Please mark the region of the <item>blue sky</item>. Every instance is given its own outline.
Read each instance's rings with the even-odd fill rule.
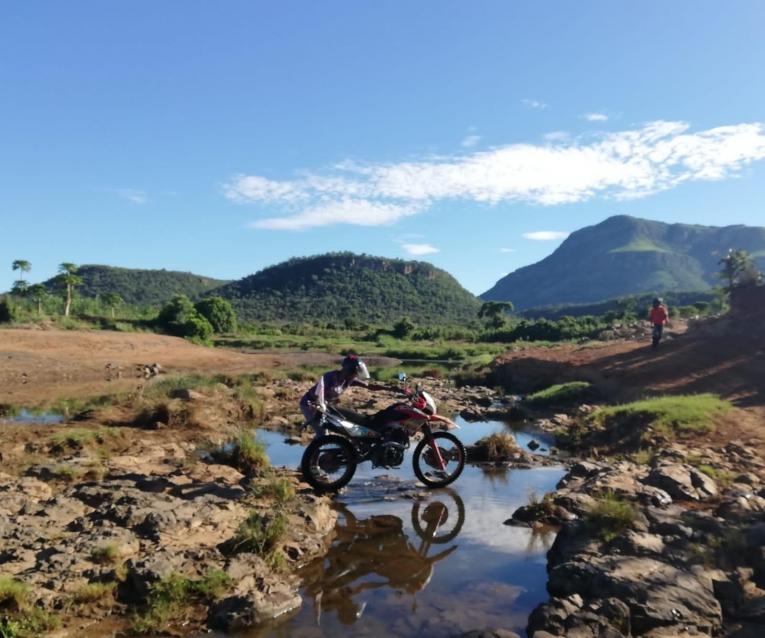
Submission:
[[[617,213],[675,222],[765,225],[765,38],[765,3],[757,1],[610,2],[290,1],[110,1],[5,3],[0,28],[0,289],[7,289],[15,278],[9,264],[20,257],[32,262],[31,280],[49,278],[61,261],[173,269],[235,279],[292,256],[346,249],[397,258],[417,254],[454,274],[470,290],[480,294],[505,273],[550,254],[565,233]]]

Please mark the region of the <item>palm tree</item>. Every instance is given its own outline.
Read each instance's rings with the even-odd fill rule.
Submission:
[[[16,260],[12,262],[12,271],[20,271],[20,277],[19,281],[24,281],[24,273],[31,271],[31,262],[24,260]]]
[[[64,316],[68,317],[70,313],[74,287],[81,284],[83,280],[77,274],[77,265],[66,262],[59,265],[59,274],[57,278],[60,285],[65,288],[66,296]]]
[[[47,288],[41,284],[35,284],[30,286],[27,290],[27,295],[31,298],[37,302],[37,307],[38,315],[42,315],[42,303],[48,294]]]
[[[104,295],[103,300],[104,304],[111,309],[111,316],[113,320],[115,317],[115,311],[116,307],[120,306],[124,301],[119,294],[111,292]]]

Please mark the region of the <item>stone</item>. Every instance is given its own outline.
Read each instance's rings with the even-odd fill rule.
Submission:
[[[648,474],[644,481],[648,485],[654,486],[663,490],[673,498],[684,500],[703,500],[717,495],[717,488],[714,480],[688,465],[677,463],[661,463]]]

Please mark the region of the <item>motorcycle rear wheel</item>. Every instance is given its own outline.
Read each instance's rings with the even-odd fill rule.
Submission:
[[[435,466],[425,458],[425,454],[433,453],[427,436],[422,439],[415,448],[413,455],[413,465],[414,473],[421,482],[428,487],[433,488],[445,487],[457,479],[461,474],[464,468],[466,455],[464,447],[460,440],[450,432],[432,432],[432,438],[442,455],[446,452],[451,457],[443,460],[456,465],[445,474],[439,470],[440,479],[426,468]],[[451,443],[449,451],[439,445],[439,439],[445,442]]]
[[[322,492],[328,492],[337,491],[346,485],[352,478],[357,468],[356,453],[354,447],[345,437],[337,435],[326,435],[314,439],[306,448],[301,461],[301,472],[305,481],[316,490]],[[321,468],[322,463],[344,467],[342,474],[337,479],[331,479],[325,471],[329,467]],[[326,459],[328,454],[334,454],[335,458]]]

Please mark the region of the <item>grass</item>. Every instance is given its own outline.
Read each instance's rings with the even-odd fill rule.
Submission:
[[[224,572],[219,570],[208,571],[201,579],[193,579],[177,574],[170,574],[152,585],[144,609],[133,616],[132,629],[138,633],[160,633],[176,622],[187,621],[187,609],[194,605],[219,599],[229,591],[233,583],[232,579]]]
[[[264,498],[273,500],[277,506],[283,506],[294,500],[296,493],[294,485],[289,479],[282,477],[271,477],[264,482],[257,485],[253,486],[252,491],[255,496],[259,498]]]
[[[632,421],[652,426],[657,431],[671,438],[673,435],[688,433],[705,434],[714,431],[715,419],[732,408],[731,403],[713,394],[680,395],[651,398],[627,404],[600,408],[593,417],[601,426],[624,421]]]
[[[222,457],[220,460],[229,464],[248,475],[257,474],[271,467],[264,443],[255,438],[254,434],[248,430],[242,430],[234,439],[224,446],[217,456]]]
[[[632,460],[636,463],[642,465],[649,465],[652,461],[655,455],[653,451],[646,449],[640,449],[632,454]]]
[[[72,593],[72,602],[78,605],[94,603],[100,601],[109,596],[113,593],[116,583],[112,582],[93,582],[82,585]]]
[[[100,564],[115,564],[119,557],[119,548],[114,544],[107,544],[98,546],[92,549],[90,553],[90,560],[95,563]]]
[[[600,498],[587,516],[588,523],[596,529],[598,534],[604,541],[609,542],[630,528],[636,517],[636,512],[632,504],[609,492]]]
[[[286,533],[287,519],[282,512],[278,511],[272,514],[262,514],[254,511],[238,528],[231,542],[232,549],[236,552],[252,552],[268,558],[277,550],[277,546]]]
[[[6,576],[0,576],[0,619],[0,638],[31,638],[39,636],[58,626],[59,622],[58,618],[45,610],[35,606],[31,603],[30,592],[25,583]]]
[[[500,432],[502,433],[495,433],[483,438],[476,442],[475,447],[481,450],[480,459],[488,461],[504,461],[510,456],[518,452],[519,450],[516,440],[511,434]]]
[[[556,384],[527,396],[525,401],[532,405],[538,406],[564,404],[570,403],[581,398],[589,392],[591,388],[591,383],[582,381],[575,381],[561,384]]]
[[[72,482],[78,478],[82,473],[81,469],[68,464],[59,464],[50,469],[52,479],[67,482]]]
[[[719,469],[707,464],[700,464],[696,466],[699,471],[716,481],[720,486],[724,487],[730,485],[733,481],[736,474],[727,470]]]
[[[50,439],[51,443],[62,447],[66,446],[72,449],[82,449],[87,445],[92,443],[103,444],[108,436],[112,436],[116,433],[113,428],[101,427],[94,429],[75,427],[71,428],[65,427],[63,431],[55,433]]]
[[[658,252],[667,253],[671,251],[661,247],[656,244],[649,239],[645,238],[636,238],[626,245],[613,249],[608,252],[612,253],[635,252]]]

